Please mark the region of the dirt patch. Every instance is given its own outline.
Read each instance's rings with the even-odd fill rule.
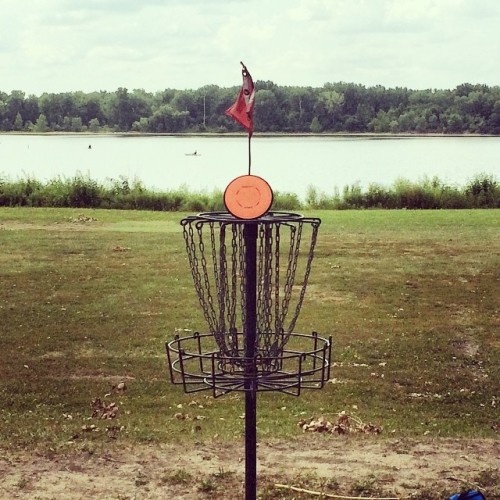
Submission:
[[[275,482],[297,487],[304,484],[305,478],[314,478],[313,485],[335,482],[337,494],[352,493],[356,485],[371,484],[373,498],[382,496],[409,497],[435,490],[437,499],[443,491],[455,492],[466,486],[488,488],[493,484],[478,484],[479,480],[491,481],[491,475],[497,478],[500,467],[500,442],[492,440],[454,440],[450,439],[428,440],[392,440],[370,437],[351,438],[347,437],[327,438],[309,435],[292,442],[274,442],[260,443],[258,449],[258,491],[267,491],[265,498],[304,498],[291,491],[273,489]],[[0,498],[75,499],[91,498],[140,499],[200,499],[210,497],[224,499],[242,498],[244,489],[244,443],[231,444],[205,443],[185,446],[139,446],[118,448],[105,452],[82,452],[51,456],[34,453],[0,452]],[[495,490],[489,498],[498,498]]]

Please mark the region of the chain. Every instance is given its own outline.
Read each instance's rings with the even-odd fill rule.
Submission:
[[[205,251],[205,246],[203,238],[203,223],[199,222],[196,225],[198,240],[198,247],[201,258],[201,268],[203,272],[203,287],[200,283],[201,290],[197,292],[202,298],[203,296],[206,310],[206,318],[211,331],[214,335],[218,333],[218,325],[216,312],[214,307],[214,303],[211,291],[211,287]]]
[[[202,307],[206,320],[205,306],[204,294],[202,289],[201,280],[201,276],[199,270],[199,263],[197,258],[195,242],[194,241],[194,233],[192,225],[193,224],[187,223],[183,225],[183,234],[186,246],[186,250],[193,279],[196,293],[197,293],[198,299]]]
[[[292,332],[295,327],[295,324],[298,318],[303,301],[309,277],[313,259],[314,255],[314,250],[316,245],[319,226],[319,219],[312,219],[311,224],[312,228],[311,241],[307,259],[303,282],[298,301],[297,302],[294,315],[289,327],[289,332]]]
[[[256,347],[260,357],[258,362],[261,370],[269,372],[281,369],[280,355],[294,328],[300,312],[309,278],[320,223],[320,219],[303,219],[299,221],[281,221],[265,222],[258,225],[257,258],[256,267],[257,277],[257,315],[256,322],[257,330]],[[209,328],[219,346],[220,366],[228,370],[237,368],[241,354],[238,348],[238,328],[244,329],[246,304],[246,279],[245,248],[243,232],[245,225],[238,222],[206,220],[193,217],[182,220],[183,234],[188,258],[198,299]],[[291,307],[302,242],[305,238],[304,225],[312,228],[303,278],[292,316],[285,327],[285,321]],[[282,241],[285,234],[289,240],[288,250],[282,257]],[[286,259],[286,272],[280,271],[281,264]]]
[[[280,245],[281,241],[280,224],[276,224],[275,231],[275,253],[274,258],[275,262],[274,271],[274,282],[275,302],[274,319],[275,329],[275,333],[277,334],[281,333],[283,325],[280,316],[280,293],[281,289],[280,282],[280,253],[281,247]]]
[[[240,277],[240,286],[241,308],[241,316],[242,324],[245,324],[246,318],[245,312],[246,308],[245,277],[246,273],[245,258],[245,248],[243,236],[243,227],[239,227],[238,234],[237,245],[233,247],[233,251],[238,253],[239,257]]]
[[[201,238],[201,228],[197,228],[197,232],[199,239],[200,254],[202,255],[202,262],[201,266],[204,270],[204,280],[202,280],[200,269],[200,262],[197,256],[197,246],[195,241],[195,237],[193,229],[193,220],[185,220],[183,223],[183,234],[186,246],[187,253],[195,288],[204,316],[209,326],[211,332],[215,332],[215,312],[213,308],[213,302],[210,291],[210,287],[206,285],[208,278],[206,274],[206,263],[204,263],[203,250],[203,242]]]
[[[258,238],[257,259],[257,297],[256,312],[257,316],[256,321],[258,332],[262,331],[262,326],[265,316],[263,312],[264,294],[265,290],[264,283],[264,279],[266,272],[264,268],[264,261],[263,257],[264,253],[265,231],[265,225],[259,225],[257,240]]]
[[[272,294],[273,272],[273,233],[272,226],[267,225],[263,225],[259,235],[260,239],[258,259],[259,258],[261,271],[258,276],[259,286],[258,308],[259,314],[257,343],[264,352],[269,352],[271,342],[273,317],[272,316]]]
[[[232,355],[237,357],[238,351],[238,340],[236,320],[237,288],[238,290],[238,257],[239,253],[237,244],[238,238],[239,226],[232,224],[231,228],[231,295],[229,301],[228,316],[230,343],[232,350]]]
[[[227,265],[225,251],[225,227],[222,223],[219,227],[219,259],[217,256],[216,241],[215,237],[214,224],[210,222],[212,255],[214,274],[219,305],[219,321],[216,340],[222,352],[227,351],[227,346],[225,340],[225,334],[226,330],[225,317],[227,286]],[[217,265],[219,261],[221,265]]]
[[[285,330],[284,326],[286,315],[287,315],[291,299],[295,277],[301,240],[302,224],[299,222],[298,227],[289,225],[290,231],[290,240],[287,264],[286,276],[284,286],[284,295],[282,303],[280,321],[284,332]],[[289,327],[286,332],[291,334],[291,330]],[[284,336],[282,341],[285,341]]]

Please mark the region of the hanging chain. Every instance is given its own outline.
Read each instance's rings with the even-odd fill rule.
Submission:
[[[281,241],[280,224],[276,224],[275,231],[275,238],[274,267],[274,287],[275,303],[274,318],[275,332],[278,336],[282,332],[283,326],[282,321],[280,317],[280,294],[281,290],[280,281],[280,259]],[[271,253],[271,247],[270,250]]]
[[[265,232],[265,225],[260,225],[258,229],[258,234],[257,239],[258,243],[257,254],[257,264],[256,268],[257,278],[257,290],[256,315],[257,315],[256,322],[258,331],[262,331],[262,325],[265,320],[265,316],[263,312],[263,304],[265,300],[264,295],[264,277],[266,272],[264,268],[264,260],[263,256],[264,254]]]
[[[229,304],[228,309],[229,340],[232,350],[232,356],[238,356],[238,336],[236,312],[238,283],[238,257],[239,253],[237,244],[238,238],[239,226],[232,223],[231,228],[231,296],[228,295],[228,300]]]
[[[215,240],[214,223],[209,224],[210,230],[212,254],[215,282],[219,305],[219,312],[218,337],[217,341],[222,353],[227,352],[227,347],[224,334],[226,330],[225,312],[227,301],[227,279],[225,239],[225,225],[219,225],[219,256],[217,256],[216,239]]]
[[[273,278],[274,274],[273,269],[273,228],[269,225],[264,225],[260,228],[259,235],[259,250],[258,255],[260,271],[258,275],[259,289],[257,306],[258,314],[258,319],[257,328],[258,332],[257,347],[264,353],[269,353],[272,343],[273,331],[272,327],[273,323],[273,313],[272,306],[273,300],[272,296],[273,288]]]
[[[203,284],[200,269],[200,263],[197,256],[198,252],[193,229],[193,221],[187,221],[183,226],[183,233],[186,245],[186,249],[195,287],[198,297],[199,302],[202,308],[203,314],[209,326],[210,331],[214,334],[215,328],[215,323],[213,306],[211,307],[213,303],[210,293],[210,287],[203,286],[205,285],[208,278],[204,271],[205,279]],[[203,249],[202,242],[200,242],[200,247],[201,255],[203,256],[202,247]]]
[[[300,247],[302,223],[299,223],[298,230],[296,226],[289,226],[290,232],[290,239],[285,280],[283,287],[284,295],[282,302],[281,312],[279,320],[284,333],[285,331],[284,324],[291,300],[295,277]],[[291,333],[291,329],[287,327],[286,333]],[[287,340],[283,337],[283,343]]]
[[[256,295],[256,350],[259,359],[257,363],[265,373],[281,370],[281,357],[284,347],[295,327],[303,301],[310,274],[320,219],[303,219],[292,221],[275,221],[259,224],[257,234]],[[188,258],[198,299],[209,328],[219,347],[219,367],[224,370],[233,370],[240,366],[242,354],[238,345],[238,329],[243,332],[246,319],[246,265],[245,260],[244,225],[238,222],[205,220],[193,217],[182,220],[183,234]],[[293,312],[287,326],[285,322],[291,306],[302,242],[304,225],[312,228],[303,278]],[[286,271],[280,273],[282,246],[282,238],[287,235],[288,250],[283,257],[286,262]]]
[[[238,253],[239,258],[240,276],[240,286],[241,308],[241,314],[242,324],[244,325],[246,321],[246,316],[245,312],[246,308],[246,294],[245,290],[246,282],[245,277],[246,273],[245,256],[246,249],[245,248],[243,236],[243,227],[240,227],[238,231],[238,237],[236,246],[233,246],[233,251]]]
[[[308,282],[314,255],[314,250],[316,245],[319,226],[319,220],[313,220],[311,223],[312,228],[311,241],[307,259],[303,282],[298,301],[297,302],[294,314],[289,327],[289,332],[292,332],[295,327],[295,324],[298,318],[303,301]],[[298,249],[297,252],[298,255]]]

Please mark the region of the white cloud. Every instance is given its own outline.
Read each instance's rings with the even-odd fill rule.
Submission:
[[[496,0],[296,0],[142,0],[32,0],[29,9],[20,7],[16,0],[0,0],[2,15],[0,19],[0,90],[22,89],[29,92],[115,89],[119,87],[138,88],[154,91],[167,87],[196,88],[206,84],[239,85],[239,60],[245,61],[256,80],[270,80],[283,85],[320,86],[326,82],[343,80],[367,85],[404,86],[415,88],[451,88],[466,81],[500,85],[500,68],[496,61],[500,48],[500,3]]]

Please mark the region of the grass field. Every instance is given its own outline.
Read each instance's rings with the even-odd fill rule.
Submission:
[[[189,396],[169,383],[164,344],[179,330],[207,330],[193,287],[179,223],[183,213],[63,209],[1,208],[0,213],[0,332],[2,360],[0,364],[0,448],[8,450],[94,450],[113,442],[122,446],[146,443],[180,443],[208,440],[234,442],[244,435],[243,398],[237,393],[213,400],[208,392]],[[300,418],[320,415],[333,419],[342,410],[383,428],[383,436],[408,437],[498,438],[500,423],[500,214],[499,210],[377,211],[330,211],[306,213],[322,219],[311,278],[296,330],[333,337],[333,378],[322,391],[304,392],[299,399],[274,393],[258,396],[258,438],[293,439],[302,432],[296,425]],[[97,398],[118,405],[117,418],[107,420],[92,419],[91,402]],[[175,418],[180,411],[191,418]]]

